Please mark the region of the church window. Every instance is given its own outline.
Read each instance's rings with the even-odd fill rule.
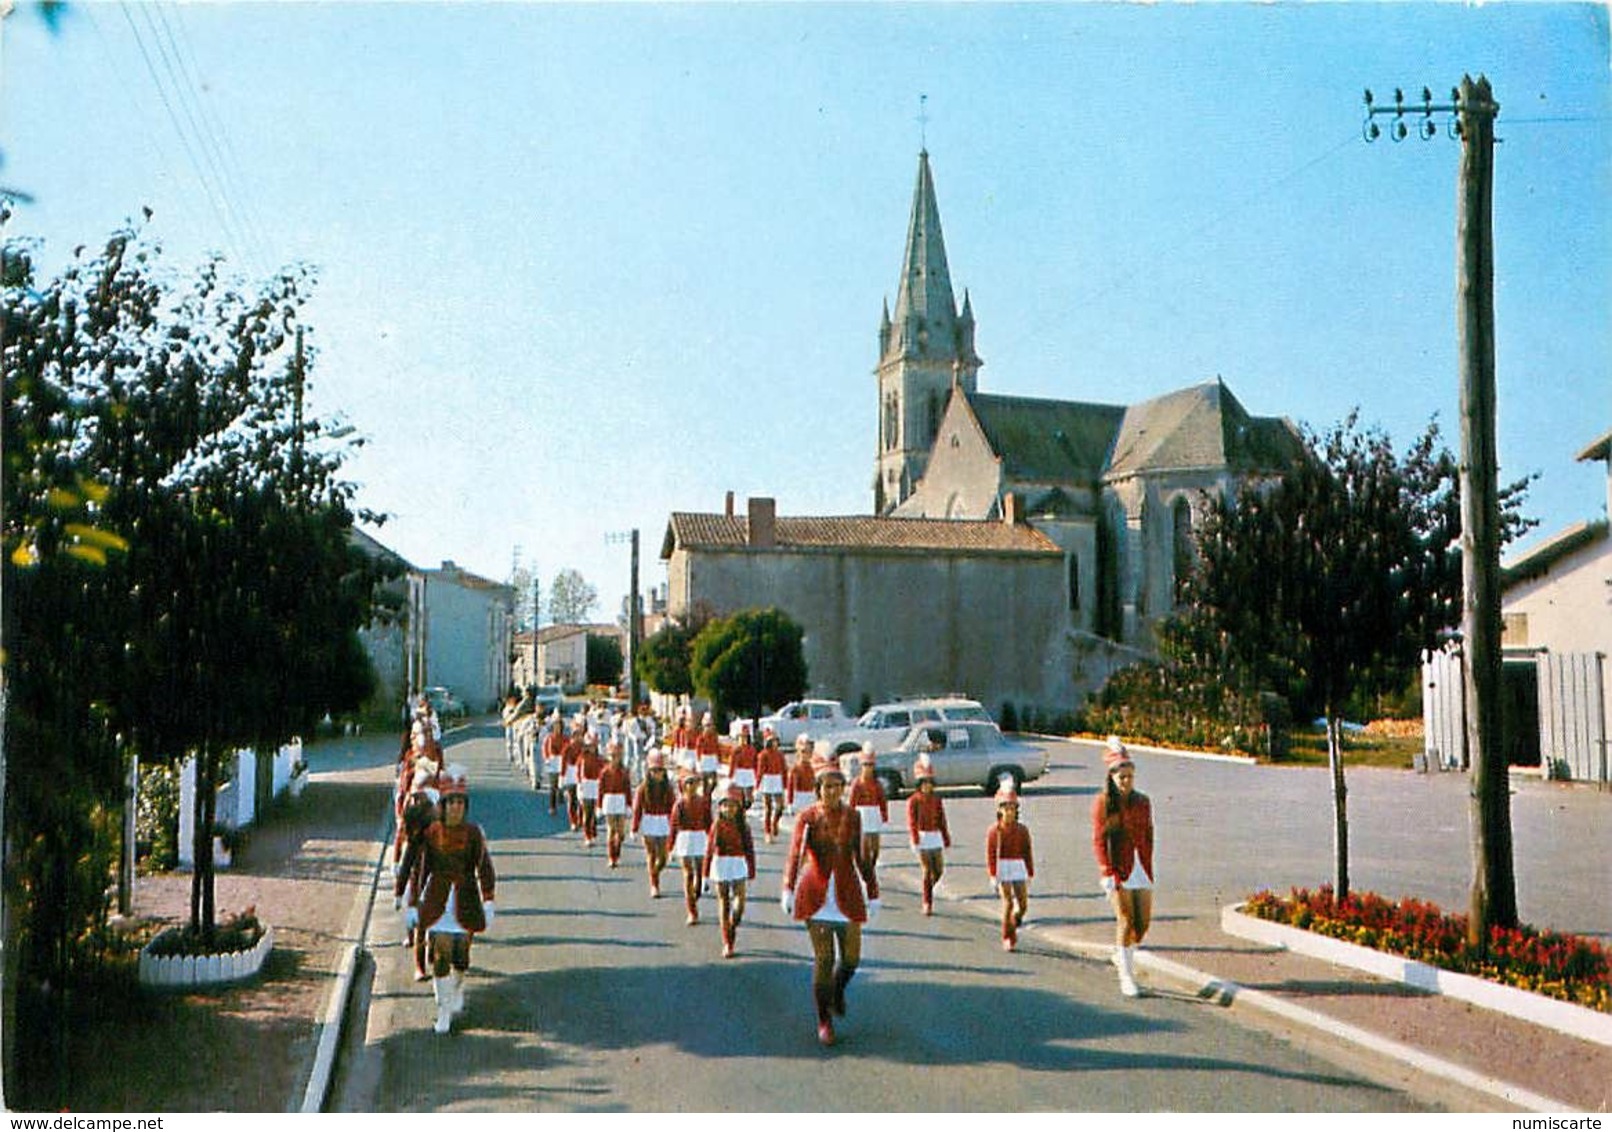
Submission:
[[[898,395],[892,392],[886,396],[884,407],[883,431],[884,449],[888,451],[897,448],[899,436],[899,404]]]
[[[941,410],[941,394],[937,391],[931,391],[928,398],[928,415],[926,439],[931,441],[937,436]]]
[[[1078,555],[1070,553],[1068,557],[1068,599],[1070,612],[1079,613],[1081,606],[1080,577],[1080,564]]]
[[[960,437],[954,432],[950,437],[950,447],[955,449],[960,447]]]
[[[1174,603],[1179,606],[1184,599],[1185,590],[1194,562],[1191,510],[1188,500],[1184,498],[1177,498],[1172,508],[1172,560],[1174,591]]]

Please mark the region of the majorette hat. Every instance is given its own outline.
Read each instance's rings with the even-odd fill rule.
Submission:
[[[928,757],[921,755],[913,765],[913,775],[915,780],[929,779],[933,780],[934,776],[933,767]]]
[[[1011,777],[1004,777],[995,796],[995,802],[998,808],[1010,805],[1019,806],[1019,797],[1016,792]]]
[[[1106,741],[1103,758],[1107,772],[1112,773],[1120,768],[1134,765],[1124,744],[1117,735],[1110,735]]]
[[[825,754],[814,755],[812,762],[812,767],[816,781],[820,782],[830,777],[837,777],[843,782],[844,775],[837,761]]]
[[[708,711],[703,714],[701,722],[702,727],[710,726],[714,726],[714,718],[711,712]]]
[[[861,748],[859,756],[859,764],[863,766],[872,766],[876,765],[877,759],[875,750],[871,742],[864,742]]]
[[[742,807],[745,800],[743,789],[737,785],[730,784],[724,796],[724,800],[737,803]]]
[[[649,751],[646,757],[646,769],[665,769],[665,757],[661,748],[655,747]]]
[[[439,777],[439,787],[441,795],[444,799],[451,796],[468,796],[468,771],[462,764],[454,764],[442,771]]]
[[[422,759],[416,760],[411,783],[411,791],[420,792],[436,784],[438,773],[436,766],[430,759]]]

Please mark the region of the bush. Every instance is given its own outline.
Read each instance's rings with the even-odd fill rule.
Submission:
[[[1269,735],[1258,697],[1241,693],[1218,678],[1183,665],[1142,662],[1116,671],[1100,692],[1076,717],[1077,729],[1090,733],[1132,736],[1165,745],[1252,755],[1269,753]]]
[[[1612,951],[1597,941],[1524,926],[1514,929],[1493,926],[1485,951],[1467,943],[1467,916],[1445,913],[1429,902],[1408,898],[1395,902],[1371,893],[1352,891],[1340,901],[1329,884],[1314,891],[1294,888],[1286,899],[1263,889],[1249,898],[1244,909],[1251,915],[1432,965],[1612,1013]]]
[[[136,829],[137,842],[143,849],[147,868],[153,871],[169,871],[178,863],[178,833],[180,798],[179,776],[177,768],[153,765],[141,767],[138,786]]]
[[[243,911],[223,919],[209,934],[205,929],[197,930],[188,925],[171,928],[157,935],[149,944],[149,954],[162,957],[179,956],[222,955],[249,950],[258,943],[264,934],[264,927],[255,914],[255,906],[250,906]]]

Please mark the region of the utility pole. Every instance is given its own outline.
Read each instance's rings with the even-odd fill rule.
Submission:
[[[541,612],[540,596],[541,584],[539,575],[534,565],[532,581],[532,618],[531,622],[532,642],[532,682],[534,686],[544,683],[538,662],[538,635]]]
[[[1503,749],[1500,550],[1501,534],[1497,461],[1492,231],[1494,124],[1499,108],[1486,77],[1465,76],[1448,104],[1435,105],[1425,87],[1421,105],[1406,105],[1401,91],[1396,90],[1394,107],[1374,107],[1370,90],[1366,91],[1366,141],[1380,136],[1375,117],[1393,114],[1390,136],[1397,142],[1409,135],[1405,116],[1420,117],[1416,133],[1425,140],[1439,133],[1433,114],[1453,114],[1449,133],[1462,141],[1457,218],[1457,321],[1460,379],[1461,448],[1459,485],[1462,520],[1462,627],[1466,738],[1472,766],[1470,821],[1473,861],[1468,940],[1475,948],[1486,948],[1489,927],[1517,925],[1507,754]]]
[[[629,541],[631,554],[630,583],[626,615],[628,635],[628,646],[626,662],[628,671],[627,688],[630,711],[636,713],[639,701],[639,684],[636,667],[642,632],[641,603],[639,592],[640,535],[638,527],[627,533],[611,533],[606,535],[606,543],[617,544],[623,541]]]

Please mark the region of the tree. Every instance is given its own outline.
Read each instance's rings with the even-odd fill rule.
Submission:
[[[748,709],[752,718],[759,718],[764,704],[778,704],[800,697],[807,687],[808,671],[804,656],[802,627],[778,609],[745,610],[708,623],[691,642],[691,679],[696,690],[710,699],[720,717],[740,708]]]
[[[694,689],[690,668],[690,647],[693,637],[689,630],[676,622],[669,621],[643,642],[637,661],[639,678],[651,688],[664,695],[679,696],[691,694]]]
[[[1252,483],[1214,504],[1199,538],[1197,566],[1187,586],[1185,616],[1202,622],[1179,637],[1221,650],[1221,663],[1237,667],[1288,698],[1302,718],[1324,715],[1333,792],[1336,888],[1341,897],[1349,889],[1347,801],[1341,734],[1342,708],[1354,695],[1401,688],[1422,654],[1450,629],[1460,598],[1459,566],[1453,549],[1459,524],[1454,461],[1439,445],[1436,421],[1402,459],[1396,455],[1385,433],[1358,430],[1356,413],[1324,435],[1306,437],[1308,457],[1273,483]],[[1517,512],[1527,481],[1517,481],[1506,490],[1511,530],[1526,526]]]
[[[129,755],[153,764],[194,752],[198,766],[196,867],[192,879],[191,927],[206,939],[213,932],[212,805],[220,758],[227,749],[284,741],[326,712],[355,706],[373,680],[355,632],[367,619],[378,568],[350,543],[352,486],[337,477],[347,446],[330,447],[332,428],[302,416],[306,366],[296,322],[310,275],[292,270],[252,291],[225,282],[215,259],[181,290],[160,266],[160,250],[126,228],[90,259],[81,255],[56,280],[37,282],[26,247],[8,239],[4,248],[5,506],[5,659],[7,692],[6,877],[16,977],[26,995],[39,988],[54,1035],[41,1039],[27,1027],[12,1071],[33,1084],[59,1069],[82,929],[104,914],[105,860]]]
[[[596,685],[615,685],[620,681],[623,671],[624,657],[620,639],[616,636],[590,633],[586,635],[586,666],[585,683]]]
[[[579,624],[586,623],[592,611],[598,604],[597,590],[586,581],[580,572],[573,568],[565,568],[557,573],[549,589],[548,612],[552,624]]]
[[[512,569],[507,581],[515,596],[515,630],[522,632],[534,630],[540,620],[541,610],[534,607],[534,582],[537,576],[535,568],[520,563]]]

